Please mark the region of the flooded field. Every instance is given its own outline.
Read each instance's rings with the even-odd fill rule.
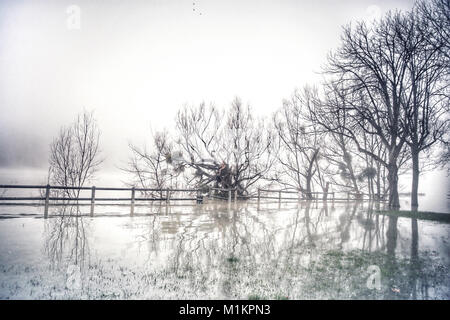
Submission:
[[[90,207],[52,207],[52,218],[42,219],[42,213],[34,215],[7,214],[14,208],[0,206],[0,299],[450,299],[450,224],[446,223],[379,214],[377,204],[349,202],[331,204],[315,203],[271,204],[210,202],[202,205],[170,206],[158,205],[137,207],[135,216],[129,217],[129,207],[106,207],[93,218],[85,215]],[[32,207],[36,212],[43,209]]]

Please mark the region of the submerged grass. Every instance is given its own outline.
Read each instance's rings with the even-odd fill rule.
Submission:
[[[239,258],[232,256],[231,256],[226,259],[229,263],[237,263],[239,260]]]
[[[264,300],[264,298],[256,294],[252,295],[251,294],[248,298],[248,300]]]
[[[432,252],[424,252],[414,259],[387,254],[379,251],[367,252],[360,250],[354,250],[347,252],[331,250],[323,254],[307,268],[308,279],[306,280],[304,290],[309,293],[308,298],[349,299],[410,299],[421,293],[417,292],[421,286],[434,286],[438,283],[446,283],[448,279],[448,267],[434,260]],[[370,275],[369,266],[379,267],[381,286],[379,290],[368,289],[367,280]],[[448,292],[443,288],[442,297],[448,297]]]

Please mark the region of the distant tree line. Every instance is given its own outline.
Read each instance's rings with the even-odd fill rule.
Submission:
[[[198,106],[184,106],[176,114],[175,131],[171,134],[167,131],[153,133],[151,146],[140,147],[130,144],[131,157],[125,169],[132,178],[130,184],[141,187],[162,188],[183,187],[235,189],[241,197],[249,196],[257,187],[274,185],[298,190],[307,200],[315,192],[347,191],[357,194],[367,193],[374,199],[387,198],[391,208],[399,207],[399,174],[412,172],[411,205],[418,206],[418,189],[420,173],[425,169],[447,164],[449,156],[449,61],[450,5],[447,0],[418,1],[409,12],[390,12],[369,24],[362,22],[347,25],[343,29],[340,46],[329,54],[323,72],[325,81],[318,87],[307,85],[294,92],[270,118],[258,118],[250,107],[236,97],[225,110],[204,102]],[[72,129],[64,129],[52,145],[50,162],[52,182],[84,185],[99,165],[97,129],[89,116],[84,115]],[[89,152],[83,150],[87,143]]]

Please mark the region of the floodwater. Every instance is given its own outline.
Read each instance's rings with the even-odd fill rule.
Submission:
[[[88,207],[53,207],[50,219],[43,219],[42,214],[28,216],[0,214],[0,299],[450,299],[450,224],[377,214],[377,204],[354,202],[331,203],[269,204],[250,202],[227,203],[223,202],[211,202],[200,205],[148,206],[138,207],[134,216],[129,216],[129,207],[112,207],[92,218],[83,214],[90,212]],[[8,207],[0,207],[0,211],[8,211]]]

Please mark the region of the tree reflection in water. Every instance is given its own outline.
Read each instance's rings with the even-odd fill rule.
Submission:
[[[128,270],[127,279],[120,277],[116,280],[120,288],[122,282],[135,283],[129,287],[125,297],[149,297],[157,288],[161,298],[171,291],[171,297],[238,298],[258,297],[262,298],[329,299],[409,299],[449,298],[448,268],[439,255],[430,255],[428,251],[419,251],[419,222],[415,219],[404,219],[400,229],[399,218],[376,214],[381,206],[375,203],[365,204],[359,202],[333,205],[330,209],[326,203],[301,203],[290,208],[265,206],[257,211],[254,204],[248,203],[229,204],[218,202],[210,202],[188,208],[164,206],[156,207],[156,213],[145,217],[104,218],[102,224],[107,219],[129,219],[134,240],[126,245],[128,250],[139,252],[140,264],[134,265],[125,260],[114,260],[109,264]],[[61,215],[47,220],[45,250],[54,267],[63,269],[72,264],[92,270],[102,270],[100,277],[115,277],[108,274],[108,259],[90,260],[89,242],[93,244],[97,253],[102,251],[101,245],[88,240],[95,234],[98,218],[81,217],[77,207],[63,207]],[[380,266],[381,274],[381,291],[366,288],[367,271],[370,265]],[[405,222],[409,223],[411,230],[406,233]],[[402,249],[406,245],[410,246],[409,253]],[[87,233],[87,223],[92,230]],[[84,285],[89,288],[89,278]],[[449,252],[439,252],[445,256]]]
[[[82,216],[78,205],[66,205],[54,208],[50,219],[45,220],[45,240],[44,249],[53,267],[60,269],[66,269],[70,265],[75,265],[82,269],[89,256],[87,225],[90,219]]]

